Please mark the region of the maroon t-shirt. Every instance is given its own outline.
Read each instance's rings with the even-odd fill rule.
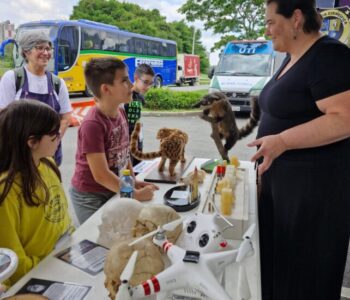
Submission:
[[[79,128],[78,133],[78,143],[77,147],[75,171],[72,180],[72,186],[77,190],[81,192],[106,192],[110,191],[95,181],[91,172],[86,158],[86,154],[91,153],[105,153],[109,168],[119,177],[119,171],[126,167],[130,157],[129,150],[129,140],[128,125],[124,109],[120,107],[118,115],[114,118],[106,116],[100,112],[98,108],[94,106],[89,111]]]

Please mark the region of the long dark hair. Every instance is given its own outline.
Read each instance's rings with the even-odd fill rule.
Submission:
[[[0,197],[0,205],[5,199],[15,181],[19,181],[25,202],[31,206],[37,206],[49,200],[49,191],[45,183],[41,177],[32,157],[31,150],[27,143],[30,138],[38,141],[45,135],[59,132],[60,122],[59,116],[52,108],[47,105],[34,100],[20,100],[12,103],[0,111],[0,178],[1,176],[0,185],[4,185]],[[41,162],[47,165],[53,169],[61,181],[60,173],[56,165],[50,159],[42,158]],[[39,199],[35,192],[38,187],[43,187],[45,194],[45,199]]]
[[[311,33],[319,31],[321,27],[322,22],[322,18],[318,13],[316,9],[316,5],[315,0],[266,0],[266,4],[275,3],[277,4],[277,8],[276,12],[284,17],[289,19],[293,14],[296,9],[300,9],[304,15],[305,21],[303,25],[303,31],[306,33]]]

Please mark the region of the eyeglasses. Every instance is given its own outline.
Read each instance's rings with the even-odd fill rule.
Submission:
[[[140,78],[139,79],[144,85],[149,86],[153,85],[155,83],[153,81],[151,82],[147,80],[144,80]]]
[[[38,52],[44,53],[45,51],[49,53],[53,52],[52,51],[52,48],[48,46],[39,45],[34,47]]]

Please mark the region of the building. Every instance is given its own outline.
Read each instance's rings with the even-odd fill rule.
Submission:
[[[4,22],[0,22],[0,42],[1,42],[6,39],[13,38],[14,38],[15,34],[15,25],[13,24],[11,24],[9,20],[8,20]]]

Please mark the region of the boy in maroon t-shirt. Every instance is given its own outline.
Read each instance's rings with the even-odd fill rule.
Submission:
[[[129,79],[126,65],[121,60],[114,58],[98,58],[90,61],[85,68],[86,83],[93,92],[96,105],[90,110],[79,128],[75,170],[72,180],[72,186],[70,190],[70,195],[78,220],[82,223],[96,211],[116,193],[119,192],[120,186],[119,175],[121,170],[127,168],[132,170],[129,151],[129,136],[127,119],[121,104],[128,103],[132,100],[132,85]],[[151,183],[135,181],[134,197],[140,201],[146,201],[152,199],[154,190],[159,188]]]

